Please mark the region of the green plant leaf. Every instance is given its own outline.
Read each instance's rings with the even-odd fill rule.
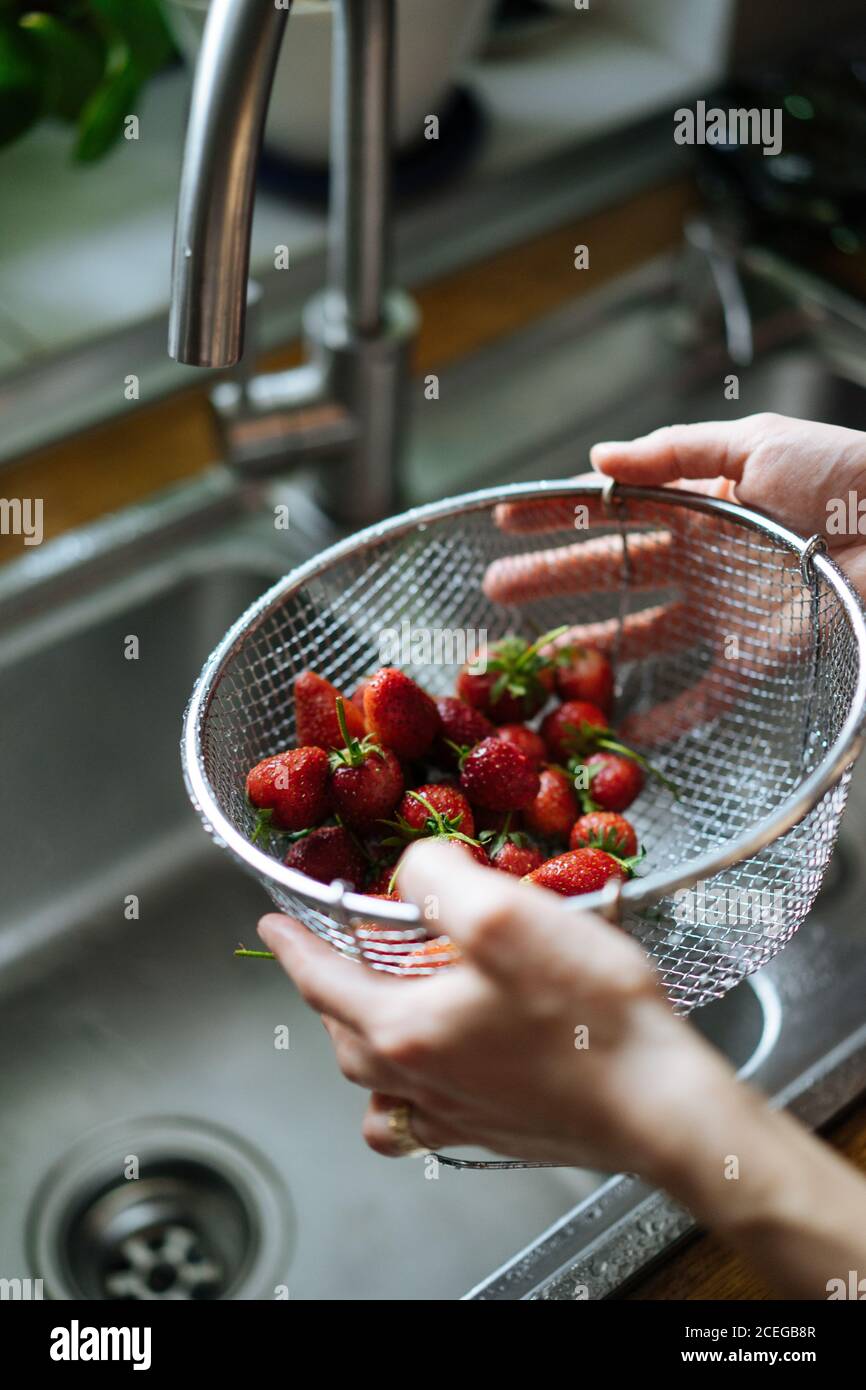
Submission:
[[[88,34],[49,14],[32,12],[22,17],[21,28],[29,39],[41,71],[44,111],[65,120],[75,120],[102,78],[105,65],[105,49],[96,33]]]
[[[162,68],[175,54],[175,46],[162,12],[159,0],[88,0],[89,7],[103,22],[107,30],[123,42],[128,51],[129,62],[141,78],[147,76]]]
[[[101,83],[87,101],[80,115],[75,157],[82,162],[91,162],[102,157],[120,137],[125,117],[134,112],[135,101],[141,84],[138,74],[131,67],[126,67]]]
[[[43,107],[43,93],[40,69],[36,56],[26,35],[14,24],[1,20],[0,25],[0,144],[10,143],[26,131],[41,115]]]

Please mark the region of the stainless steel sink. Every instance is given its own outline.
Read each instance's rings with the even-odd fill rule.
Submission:
[[[270,497],[218,474],[34,553],[0,574],[0,663],[3,893],[0,902],[0,1099],[7,1122],[0,1144],[0,1275],[44,1278],[51,1296],[371,1299],[550,1298],[609,1295],[688,1229],[689,1216],[633,1179],[565,1170],[477,1173],[380,1160],[358,1138],[365,1097],[337,1074],[325,1032],[273,963],[233,959],[235,944],[254,941],[254,924],[267,899],[204,838],[182,790],[177,749],[182,708],[203,658],[228,625],[269,582],[330,539],[310,510],[302,486],[289,491],[292,529],[275,531]],[[866,1079],[866,939],[862,910],[866,779],[857,776],[829,884],[809,923],[771,966],[693,1019],[754,1083],[817,1125],[854,1097]],[[415,462],[416,493],[455,490],[456,480],[417,466],[435,456],[457,459],[464,488],[495,464],[498,477],[577,471],[582,438],[625,432],[622,409],[604,418],[597,392],[588,418],[555,420],[556,392],[568,386],[569,365],[548,381],[548,398],[492,464],[481,424],[539,360],[525,343],[481,355],[448,384],[449,438],[444,407],[419,409]],[[765,408],[791,401],[792,382],[835,383],[845,390],[846,423],[866,422],[863,393],[799,338],[759,363]],[[686,368],[652,403],[652,376],[631,403],[646,424],[706,412],[715,387]],[[612,319],[596,305],[579,311],[623,333],[645,371],[647,321],[666,307],[657,284]],[[561,314],[529,335],[554,358],[573,349],[588,372],[586,341],[572,342]]]

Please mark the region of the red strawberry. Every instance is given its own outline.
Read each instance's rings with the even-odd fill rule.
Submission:
[[[336,713],[336,700],[341,694],[332,684],[311,670],[306,670],[297,677],[294,684],[294,699],[297,740],[299,744],[319,746],[327,751],[344,743]],[[365,730],[363,718],[355,706],[346,702],[346,723],[351,737],[363,737]]]
[[[370,680],[364,692],[364,707],[366,724],[370,733],[380,744],[393,750],[399,757],[411,760],[421,757],[427,753],[440,728],[440,718],[434,701],[409,677],[395,666],[380,669]]]
[[[638,854],[638,845],[636,832],[629,822],[622,816],[616,813],[605,811],[584,813],[573,825],[569,839],[569,845],[572,850],[584,847],[592,847],[599,848],[620,858],[630,858]]]
[[[589,757],[584,765],[588,772],[589,784],[583,799],[591,809],[619,812],[626,810],[638,796],[644,785],[644,772],[634,760],[614,753],[598,752]]]
[[[351,696],[351,703],[357,708],[363,719],[364,713],[364,697],[367,686],[375,673],[374,672],[362,679],[354,691]]]
[[[523,723],[510,723],[501,725],[496,732],[497,737],[518,747],[529,757],[535,767],[539,770],[547,755],[545,743],[540,735]]]
[[[366,867],[363,855],[350,834],[341,826],[321,828],[298,840],[291,846],[284,860],[286,865],[318,881],[328,884],[338,879],[357,886],[362,884]]]
[[[578,803],[570,777],[559,768],[545,767],[540,771],[540,788],[535,798],[524,810],[524,822],[528,829],[541,838],[567,840],[571,828],[578,813]]]
[[[490,810],[505,811],[522,809],[534,799],[540,787],[539,776],[530,759],[515,745],[493,737],[484,740],[473,748],[463,762],[459,784],[471,802]]]
[[[250,770],[246,780],[246,792],[251,805],[260,812],[253,843],[262,828],[269,825],[279,830],[296,831],[314,826],[331,812],[328,755],[318,746],[299,748],[265,759]]]
[[[471,747],[495,732],[494,726],[485,715],[462,700],[452,697],[439,697],[435,702],[441,723],[441,729],[433,747],[432,754],[437,764],[443,767],[456,767],[459,756],[449,744],[459,747]]]
[[[584,848],[576,850],[571,850],[548,860],[527,876],[526,881],[548,889],[563,896],[571,896],[598,891],[611,879],[618,878],[624,881],[628,879],[628,871],[615,858],[601,850],[593,848]]]
[[[576,755],[592,751],[596,735],[593,731],[598,730],[598,737],[607,731],[607,715],[597,706],[587,701],[571,700],[563,703],[550,713],[542,722],[541,733],[552,761],[564,763]]]
[[[360,741],[349,734],[346,716],[347,709],[341,697],[337,697],[337,715],[345,742],[343,747],[332,752],[329,759],[332,772],[331,789],[335,806],[341,818],[352,827],[360,829],[370,828],[393,811],[403,792],[404,784],[402,767],[395,754],[389,749],[380,747],[367,735]]]
[[[586,646],[562,647],[557,655],[556,674],[556,690],[564,701],[577,700],[589,701],[607,713],[612,703],[614,684],[613,668],[607,656],[596,648]]]
[[[467,665],[459,674],[456,685],[457,695],[497,723],[517,722],[531,717],[545,704],[554,685],[553,659],[540,651],[565,629],[558,629],[544,635],[531,644],[521,637],[511,635],[494,642],[489,649],[485,670],[476,673],[473,665]]]
[[[423,784],[405,794],[397,810],[397,818],[405,824],[409,830],[421,835],[434,835],[456,830],[472,839],[475,834],[475,824],[472,810],[465,796],[457,788],[445,783],[435,784]]]
[[[509,838],[500,848],[492,853],[490,862],[494,868],[520,878],[524,877],[540,867],[545,861],[544,854],[537,847],[524,843],[517,843]]]

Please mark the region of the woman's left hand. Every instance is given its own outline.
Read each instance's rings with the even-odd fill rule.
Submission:
[[[363,1135],[375,1151],[395,1157],[418,1145],[431,1149],[469,1143],[521,1158],[617,1170],[626,1168],[663,1179],[681,1154],[698,1098],[724,1104],[735,1085],[729,1066],[671,1012],[642,951],[632,939],[594,915],[564,908],[560,899],[428,841],[411,847],[400,866],[399,885],[404,898],[420,903],[438,901],[438,925],[461,949],[460,964],[423,978],[401,978],[360,968],[290,918],[270,914],[261,921],[259,933],[327,1026],[344,1076],[373,1093]]]

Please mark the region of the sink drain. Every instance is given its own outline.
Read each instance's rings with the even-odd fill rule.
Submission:
[[[47,1297],[66,1300],[164,1301],[274,1298],[285,1278],[293,1247],[295,1223],[289,1195],[278,1174],[261,1155],[228,1133],[211,1126],[179,1120],[154,1120],[112,1125],[89,1135],[50,1172],[34,1201],[30,1222],[32,1258]]]

